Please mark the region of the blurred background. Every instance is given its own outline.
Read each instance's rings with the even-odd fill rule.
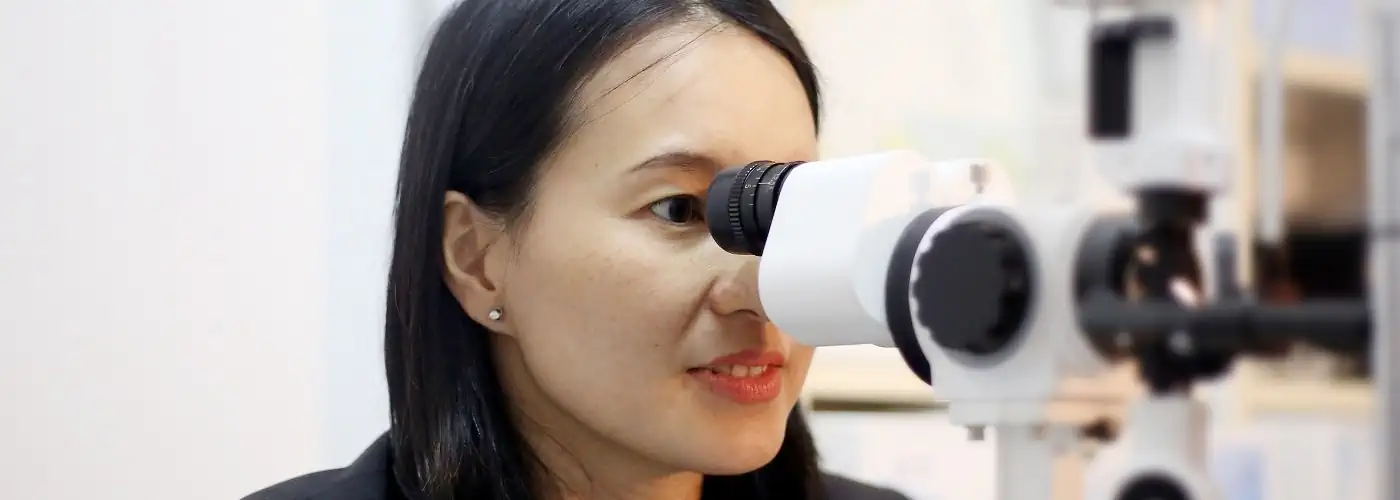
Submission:
[[[0,346],[0,499],[186,499],[196,490],[213,498],[236,498],[282,478],[346,464],[388,425],[379,351],[393,183],[410,82],[427,33],[448,0],[126,0],[0,0]],[[829,99],[822,154],[835,156],[910,147],[932,157],[987,156],[1004,164],[1021,191],[1064,191],[1069,182],[1089,182],[1086,196],[1114,197],[1087,162],[1080,115],[1085,13],[1053,10],[1049,0],[779,0],[817,61]],[[1216,387],[1216,471],[1234,499],[1362,499],[1369,485],[1367,417],[1373,402],[1343,362],[1302,354],[1285,364],[1245,365]],[[990,446],[941,421],[937,399],[886,349],[826,348],[814,367],[805,396],[829,469],[902,489],[914,499],[989,500],[994,483]],[[1287,198],[1290,224],[1316,240],[1357,222],[1363,210],[1365,81],[1358,0],[1299,0],[1284,65],[1288,107]],[[1253,175],[1259,57],[1269,1],[1237,0],[1229,7],[1230,55],[1239,64],[1220,82],[1233,93],[1221,113],[1237,143],[1241,180]],[[1253,191],[1244,185],[1234,201],[1250,203]],[[1253,218],[1243,209],[1236,219],[1246,228]]]

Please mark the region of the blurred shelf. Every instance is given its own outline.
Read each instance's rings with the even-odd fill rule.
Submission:
[[[1352,95],[1364,95],[1368,86],[1368,79],[1363,60],[1347,57],[1294,51],[1284,56],[1282,71],[1287,84],[1294,87]],[[1249,60],[1251,76],[1258,77],[1262,60],[1259,52],[1255,51]]]
[[[940,407],[946,402],[936,399],[933,389],[917,378],[907,367],[897,350],[868,346],[819,347],[804,387],[803,397],[813,402],[840,405],[883,405],[903,407]],[[1113,408],[1129,399],[1139,391],[1134,365],[1123,364],[1102,377],[1091,380],[1067,379],[1059,389],[1078,403],[1054,406],[1054,410],[1069,415],[1084,411],[1098,416],[1103,408]]]
[[[1341,382],[1331,383],[1319,381],[1297,382],[1260,378],[1244,395],[1245,411],[1252,415],[1267,414],[1319,414],[1333,416],[1364,416],[1373,412],[1376,404],[1370,384],[1359,382]]]
[[[936,405],[932,389],[910,371],[896,349],[883,348],[872,346],[843,346],[839,347],[824,347],[817,350],[804,387],[804,397],[812,401],[844,403],[865,403],[932,407]]]

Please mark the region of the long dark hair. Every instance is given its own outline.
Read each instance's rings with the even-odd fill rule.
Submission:
[[[388,287],[385,356],[391,410],[394,471],[401,488],[412,497],[440,500],[486,499],[525,500],[536,498],[536,460],[513,423],[490,349],[488,330],[465,315],[442,279],[443,196],[456,190],[509,223],[526,213],[539,164],[560,139],[574,92],[585,78],[629,44],[654,31],[704,12],[758,35],[790,61],[807,94],[815,120],[820,111],[816,74],[799,40],[769,0],[465,0],[443,17],[427,50],[409,114],[400,171],[393,251]],[[782,447],[775,460],[759,470],[739,476],[705,478],[706,498],[812,498],[820,493],[816,457],[810,434],[798,411],[793,411]]]

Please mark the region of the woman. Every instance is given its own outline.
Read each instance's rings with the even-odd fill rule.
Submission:
[[[819,474],[811,436],[794,407],[813,353],[769,326],[755,297],[755,258],[726,254],[710,239],[702,219],[704,191],[718,168],[761,159],[797,160],[814,158],[819,98],[814,70],[789,26],[766,0],[466,0],[445,17],[431,43],[416,88],[404,145],[389,292],[385,351],[392,412],[391,431],[348,468],[303,476],[252,495],[252,499],[804,499],[901,499],[899,494]]]

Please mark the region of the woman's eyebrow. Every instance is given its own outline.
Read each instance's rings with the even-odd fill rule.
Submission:
[[[670,168],[690,171],[709,170],[715,173],[723,168],[723,163],[712,156],[691,151],[677,150],[663,153],[653,156],[632,167],[629,171],[636,172],[645,170]]]

